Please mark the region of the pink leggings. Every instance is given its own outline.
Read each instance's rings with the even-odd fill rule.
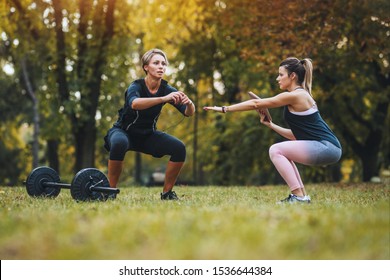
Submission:
[[[295,141],[287,141],[278,143],[271,146],[269,150],[269,153],[271,160],[282,177],[288,185],[291,191],[300,188],[304,188],[299,172],[294,162],[307,165],[328,165],[337,162],[341,156],[341,149],[327,141],[294,140]]]

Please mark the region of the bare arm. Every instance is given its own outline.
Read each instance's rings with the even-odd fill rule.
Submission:
[[[184,113],[185,115],[189,117],[190,116],[192,116],[195,112],[196,108],[195,110],[195,106],[194,103],[190,100],[188,101],[190,102],[186,104],[186,109]]]
[[[291,129],[284,128],[280,126],[275,124],[267,119],[264,114],[260,114],[260,122],[266,126],[270,128],[280,135],[290,140],[296,140],[295,136],[294,135],[291,130]]]
[[[270,126],[269,127],[277,133],[282,136],[286,138],[287,139],[292,140],[296,140],[296,139],[291,130],[291,129],[284,128],[271,122]]]
[[[186,108],[184,112],[184,115],[188,117],[193,115],[194,114],[196,109],[194,104],[190,99],[188,96],[183,93],[184,94],[181,98],[180,103],[186,105]]]
[[[284,106],[296,103],[298,96],[289,92],[283,92],[273,97],[260,99],[256,99],[248,100],[243,102],[228,106],[224,106],[226,112],[248,111],[253,110],[258,110],[264,108],[275,108]],[[207,111],[207,110],[211,110],[219,112],[223,112],[222,107],[214,106],[207,106],[203,108]]]
[[[296,95],[292,94],[288,92],[283,92],[273,97],[260,99],[254,99],[246,101],[236,104],[228,106],[227,111],[230,112],[240,111],[257,110],[263,108],[274,108],[281,107],[287,105],[292,104],[296,102]]]

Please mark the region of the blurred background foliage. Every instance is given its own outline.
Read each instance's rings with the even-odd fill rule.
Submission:
[[[183,183],[199,185],[258,185],[283,183],[268,157],[269,146],[284,139],[260,125],[256,111],[223,115],[203,112],[202,107],[206,105],[225,105],[245,100],[249,90],[264,97],[275,95],[280,91],[275,81],[279,62],[289,56],[310,57],[315,64],[313,92],[323,117],[339,137],[343,146],[343,156],[339,164],[327,167],[300,167],[304,182],[368,181],[389,173],[390,154],[389,123],[390,2],[386,0],[315,0],[311,1],[253,0],[166,0],[2,0],[0,4],[0,133],[0,185],[20,185],[32,168],[41,165],[49,165],[70,181],[74,173],[82,168],[94,166],[106,172],[108,154],[103,147],[103,136],[117,118],[117,111],[123,104],[124,92],[131,81],[144,76],[139,59],[146,50],[157,47],[167,52],[170,64],[166,78],[171,84],[189,95],[198,107],[195,117],[184,118],[169,106],[164,107],[157,127],[182,139],[187,144],[188,158],[180,179]],[[153,170],[165,166],[167,159],[155,159],[145,155],[127,153],[126,168],[121,180],[124,186],[145,184]],[[281,109],[271,109],[274,122],[283,124]]]

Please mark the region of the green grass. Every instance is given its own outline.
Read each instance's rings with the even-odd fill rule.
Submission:
[[[142,187],[122,188],[121,193],[115,201],[78,203],[71,198],[69,190],[63,190],[56,199],[38,199],[29,197],[23,187],[0,188],[0,259],[77,259],[105,260],[140,259],[228,260],[253,259],[284,260],[333,259],[390,259],[390,186],[371,184],[340,185],[336,186],[322,184],[306,186],[313,202],[309,205],[276,205],[276,201],[288,195],[287,186],[247,187],[175,187],[181,201],[160,201],[159,196],[160,188],[146,188]]]

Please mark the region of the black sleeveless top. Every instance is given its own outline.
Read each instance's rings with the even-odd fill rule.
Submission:
[[[325,122],[318,111],[308,115],[298,115],[294,114],[289,111],[287,106],[285,106],[284,111],[284,118],[291,130],[297,140],[314,140],[319,141],[324,140],[328,141],[336,146],[341,149],[341,145],[334,133]]]

